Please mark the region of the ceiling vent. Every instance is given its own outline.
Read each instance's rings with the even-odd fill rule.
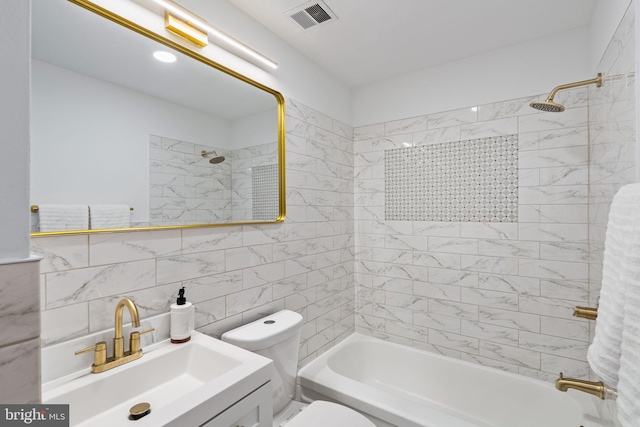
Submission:
[[[337,15],[322,1],[312,1],[285,12],[285,15],[290,17],[300,28],[306,31],[324,24],[334,21],[338,19]]]

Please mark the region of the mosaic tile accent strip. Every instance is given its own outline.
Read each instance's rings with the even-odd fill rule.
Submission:
[[[278,164],[269,165],[255,166],[252,169],[252,211],[254,220],[273,220],[277,218],[279,211],[278,182]]]
[[[389,150],[385,150],[385,220],[487,222],[516,222],[518,209],[518,135],[509,135]]]

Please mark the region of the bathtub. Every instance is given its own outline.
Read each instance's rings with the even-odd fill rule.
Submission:
[[[351,407],[368,416],[377,426],[426,427],[585,427],[600,426],[593,415],[585,415],[586,406],[595,404],[591,397],[571,390],[567,393],[560,392],[551,385],[538,380],[459,360],[366,336],[356,333],[302,368],[298,375],[301,401],[329,400]]]

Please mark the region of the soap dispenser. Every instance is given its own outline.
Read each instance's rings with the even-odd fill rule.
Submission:
[[[170,322],[170,337],[172,343],[183,343],[189,341],[191,337],[191,332],[194,327],[194,308],[191,302],[186,302],[185,292],[185,288],[183,287],[179,290],[179,294],[176,303],[171,305]]]

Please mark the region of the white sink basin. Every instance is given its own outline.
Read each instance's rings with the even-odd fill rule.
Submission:
[[[167,340],[145,348],[142,358],[100,374],[84,373],[76,377],[64,378],[44,384],[42,397],[43,403],[70,404],[71,426],[114,427],[130,424],[137,427],[150,426],[182,426],[201,425],[271,379],[272,361],[268,359],[203,334],[194,332],[190,341],[183,344],[172,344]],[[140,402],[148,402],[151,406],[151,413],[134,422],[128,420],[129,408]]]

